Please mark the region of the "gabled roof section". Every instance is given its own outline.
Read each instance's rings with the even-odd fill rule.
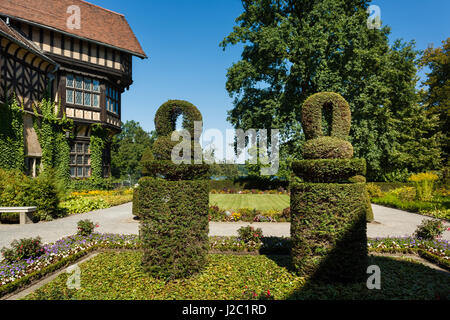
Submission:
[[[24,37],[17,31],[9,26],[0,18],[0,36],[2,36],[17,44],[18,46],[23,48],[29,51],[51,64],[56,66],[58,64],[44,54],[35,44]]]
[[[145,53],[125,18],[123,15],[100,7],[81,0],[0,0],[0,14],[21,20],[25,20],[38,25],[63,32],[81,38],[104,44],[125,51],[142,58],[147,58]],[[78,6],[80,9],[80,29],[70,28],[67,25],[67,20],[73,14],[67,9],[71,6]]]

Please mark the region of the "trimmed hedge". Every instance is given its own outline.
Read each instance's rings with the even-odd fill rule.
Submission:
[[[315,279],[328,282],[358,282],[366,279],[367,257],[366,212],[365,187],[363,183],[350,184],[296,183],[291,186],[291,218],[292,258],[294,267],[301,276],[311,276]]]
[[[139,198],[136,204],[136,210],[138,215],[143,218],[140,229],[140,236],[144,250],[143,263],[143,268],[152,275],[159,278],[170,279],[188,277],[202,270],[207,263],[209,223],[208,219],[209,201],[209,188],[208,181],[204,180],[180,181],[168,181],[147,177],[140,179],[138,190]]]
[[[364,159],[318,159],[316,160],[301,160],[292,162],[292,169],[295,174],[307,182],[348,182],[353,177],[357,175],[362,176],[366,175],[366,163]]]
[[[302,109],[302,126],[307,140],[315,139],[324,136],[322,128],[322,112],[324,111],[330,117],[328,125],[331,130],[329,135],[347,141],[350,130],[351,122],[351,114],[349,105],[345,99],[339,94],[332,92],[320,92],[309,97],[304,103]]]
[[[158,137],[169,136],[176,130],[176,121],[179,115],[183,115],[183,123],[182,125],[183,129],[188,130],[192,138],[194,138],[194,121],[202,121],[202,116],[200,112],[197,107],[190,103],[186,101],[182,100],[170,100],[160,106],[160,107],[157,111],[155,117],[155,126]],[[200,137],[201,132],[197,135]]]
[[[353,157],[353,146],[349,142],[335,137],[329,136],[325,136],[306,141],[303,147],[303,157],[306,159],[333,159],[338,158],[345,159],[349,159]]]
[[[164,178],[167,180],[183,180],[204,179],[208,179],[209,165],[205,164],[175,164],[169,160],[162,160],[158,161],[146,161],[141,163],[144,168],[147,176]]]

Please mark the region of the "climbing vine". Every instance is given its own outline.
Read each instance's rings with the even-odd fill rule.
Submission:
[[[99,124],[93,124],[92,127],[90,140],[91,158],[91,178],[94,180],[103,179],[103,155],[109,139],[109,130],[103,127]]]
[[[19,105],[14,95],[13,99],[8,99],[5,103],[0,105],[0,168],[7,169],[17,169],[22,171],[24,168],[24,142],[23,105]]]
[[[57,179],[66,186],[68,186],[70,182],[70,169],[69,165],[70,155],[70,148],[68,139],[66,137],[66,132],[71,132],[73,127],[73,120],[67,119],[65,113],[60,119],[58,116],[60,109],[60,105],[55,105],[55,103],[48,99],[43,99],[39,104],[40,114],[36,108],[34,108],[35,119],[34,126],[42,151],[42,159],[41,159],[44,171],[51,169],[54,169]]]

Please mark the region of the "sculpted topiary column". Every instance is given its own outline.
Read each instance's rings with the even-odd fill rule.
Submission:
[[[305,101],[302,111],[302,125],[307,140],[304,146],[304,160],[294,162],[292,166],[294,173],[297,177],[291,186],[291,235],[293,243],[292,258],[295,269],[301,275],[328,282],[356,282],[361,281],[366,277],[367,255],[366,212],[368,208],[363,177],[355,180],[355,176],[364,176],[366,169],[365,159],[353,159],[353,146],[347,141],[350,129],[351,115],[349,106],[343,97],[335,93],[322,92],[312,96]],[[323,117],[328,125],[328,131],[325,136],[322,127]]]
[[[155,121],[156,132],[158,137],[153,146],[153,158],[142,163],[145,169],[146,176],[140,179],[133,202],[133,212],[141,218],[140,236],[144,250],[143,261],[143,268],[155,277],[170,279],[187,277],[200,271],[204,268],[207,262],[209,222],[208,218],[209,186],[208,181],[204,179],[208,171],[208,166],[204,164],[176,164],[171,160],[172,150],[180,142],[171,140],[171,135],[175,128],[177,117],[183,115],[183,128],[189,132],[192,138],[187,144],[199,148],[198,139],[194,133],[194,121],[202,121],[202,116],[195,106],[186,101],[170,100],[161,106],[156,114]]]

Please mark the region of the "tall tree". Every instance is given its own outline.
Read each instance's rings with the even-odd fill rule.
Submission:
[[[112,154],[112,175],[117,178],[130,179],[130,178],[135,182],[141,175],[142,168],[140,162],[142,158],[144,151],[152,146],[155,136],[154,132],[149,133],[143,130],[139,123],[134,121],[128,121],[122,125],[122,132],[113,138],[111,156]]]
[[[398,43],[391,48],[388,42],[389,28],[369,29],[367,25],[369,1],[365,0],[276,0],[242,0],[244,11],[237,19],[237,25],[221,44],[225,50],[227,45],[243,43],[242,59],[228,70],[226,87],[230,95],[235,98],[234,107],[229,113],[228,120],[237,128],[281,128],[285,146],[289,151],[283,154],[301,151],[302,135],[300,123],[301,105],[308,96],[321,91],[333,91],[341,94],[350,103],[352,114],[351,140],[355,150],[355,156],[366,158],[370,178],[377,179],[389,168],[389,152],[396,138],[393,116],[412,104],[406,99],[414,94],[414,72],[402,73],[404,69],[414,70],[416,52],[413,44],[406,45]],[[394,64],[392,59],[402,61],[400,65]]]
[[[442,144],[444,163],[448,165],[449,160],[450,146],[448,131],[450,127],[450,122],[449,118],[450,112],[450,38],[448,38],[442,42],[442,47],[435,48],[431,47],[425,50],[420,62],[420,67],[427,67],[431,70],[427,75],[427,80],[422,83],[426,87],[423,93],[423,99],[424,107],[428,110],[430,114],[436,114],[439,118],[439,124],[438,131],[443,134]]]

